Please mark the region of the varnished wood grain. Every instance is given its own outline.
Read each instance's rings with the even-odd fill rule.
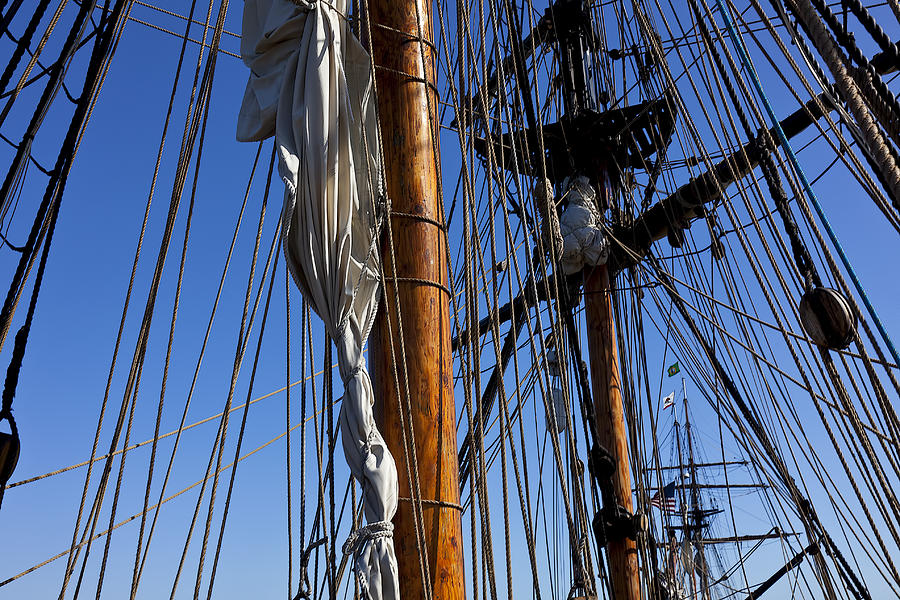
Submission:
[[[384,237],[382,255],[386,279],[381,313],[376,324],[369,353],[377,401],[375,417],[398,464],[401,498],[415,498],[414,483],[417,474],[421,499],[459,505],[456,419],[453,390],[449,295],[443,288],[447,288],[446,233],[434,223],[443,222],[438,188],[436,107],[430,3],[419,0],[369,0],[369,10],[387,188],[394,212],[422,216],[422,220],[394,214],[391,220],[392,238]],[[462,600],[464,596],[463,544],[459,509],[430,503],[422,505],[424,548],[428,558],[428,581],[424,586],[412,502],[402,499],[396,516],[394,538],[399,567],[400,591],[402,600],[426,599],[425,587],[431,587],[433,600]],[[404,438],[414,443],[405,446]],[[399,295],[399,312],[395,292]]]
[[[633,508],[627,437],[616,343],[614,318],[608,270],[605,265],[586,270],[584,286],[588,349],[590,356],[592,389],[598,440],[613,456],[617,468],[613,481],[616,499],[619,504],[631,512]],[[637,548],[634,540],[627,538],[623,540],[610,540],[607,547],[608,562],[613,600],[640,600],[641,596]]]

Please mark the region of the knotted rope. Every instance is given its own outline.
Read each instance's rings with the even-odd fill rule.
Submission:
[[[366,576],[359,567],[358,561],[359,555],[367,544],[381,538],[393,538],[394,524],[388,521],[377,521],[366,525],[357,529],[350,534],[342,547],[342,551],[344,555],[352,555],[354,562],[354,572],[360,589],[364,595],[369,588],[368,581]]]

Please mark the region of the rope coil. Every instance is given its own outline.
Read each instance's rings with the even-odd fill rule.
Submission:
[[[394,524],[388,521],[377,521],[366,525],[357,529],[350,534],[342,547],[342,553],[345,555],[351,555],[355,557],[360,551],[366,542],[382,538],[393,538]]]

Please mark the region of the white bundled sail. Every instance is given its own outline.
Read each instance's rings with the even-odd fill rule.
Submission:
[[[283,215],[283,243],[287,263],[299,289],[324,322],[337,347],[338,364],[345,388],[340,420],[344,450],[351,472],[363,487],[368,525],[352,534],[344,550],[354,553],[357,577],[371,600],[394,600],[399,597],[391,521],[398,506],[398,486],[395,462],[376,426],[372,412],[373,388],[361,353],[377,310],[379,287],[379,256],[375,248],[378,192],[381,184],[369,54],[348,30],[342,1],[331,4],[298,0],[247,0],[244,7],[241,55],[251,71],[238,121],[238,140],[253,141],[276,135],[279,171],[286,185]]]
[[[563,241],[563,246],[560,264],[561,271],[567,275],[579,272],[587,266],[598,266],[606,263],[609,249],[607,241],[600,227],[602,219],[596,206],[596,194],[587,177],[577,176],[564,183],[566,190],[564,198],[566,206],[559,219],[559,224]]]

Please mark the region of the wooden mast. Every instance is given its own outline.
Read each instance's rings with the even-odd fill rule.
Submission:
[[[464,599],[463,545],[459,499],[456,416],[454,404],[449,296],[447,280],[447,242],[438,183],[438,126],[431,2],[424,0],[368,0],[368,26],[372,41],[387,193],[391,202],[390,227],[385,228],[382,251],[385,278],[382,308],[373,331],[370,353],[378,425],[398,465],[400,503],[394,522],[395,549],[399,567],[400,594],[403,600],[460,600]],[[410,498],[420,498],[423,504],[416,506]]]
[[[588,348],[590,357],[592,390],[598,443],[606,448],[613,458],[616,469],[612,479],[613,492],[617,503],[629,512],[633,512],[628,446],[621,389],[621,380],[618,361],[611,287],[608,268],[604,265],[585,269],[584,290]],[[641,595],[637,548],[635,540],[626,537],[619,539],[608,539],[607,554],[613,600],[640,600]]]

